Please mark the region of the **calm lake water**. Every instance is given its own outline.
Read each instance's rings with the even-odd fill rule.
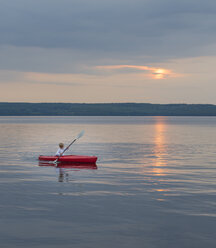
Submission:
[[[191,248],[216,247],[215,231],[216,227],[216,117],[210,117],[0,117],[0,246],[5,248],[12,247],[39,247],[108,248],[112,247],[137,248]],[[63,175],[59,176],[59,170],[53,167],[39,167],[37,158],[40,154],[51,155],[55,153],[59,142],[70,143],[81,130],[85,130],[85,135],[73,145],[68,154],[98,155],[97,170],[75,169],[65,169]]]

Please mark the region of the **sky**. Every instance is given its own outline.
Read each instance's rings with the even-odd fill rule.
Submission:
[[[86,0],[0,0],[0,102],[72,102],[83,103],[124,102],[177,103],[203,103],[216,104],[216,0]]]

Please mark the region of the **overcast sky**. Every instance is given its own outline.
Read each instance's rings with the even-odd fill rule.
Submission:
[[[0,101],[45,102],[142,102],[160,103],[216,103],[216,4],[216,0],[90,0],[0,0]]]

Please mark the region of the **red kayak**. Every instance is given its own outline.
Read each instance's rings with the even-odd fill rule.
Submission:
[[[59,157],[58,161],[58,162],[69,163],[76,163],[95,164],[97,160],[97,157],[95,156],[90,156],[74,155],[67,155]],[[55,161],[58,157],[59,156],[44,156],[40,155],[38,159],[40,161]]]

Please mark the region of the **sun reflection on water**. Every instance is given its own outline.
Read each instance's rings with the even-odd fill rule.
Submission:
[[[167,155],[165,144],[165,135],[164,135],[166,128],[166,124],[163,117],[157,117],[155,127],[154,150],[155,159],[153,162],[153,173],[156,175],[160,176],[164,176],[165,174],[165,167],[167,163],[166,158],[166,153]]]

